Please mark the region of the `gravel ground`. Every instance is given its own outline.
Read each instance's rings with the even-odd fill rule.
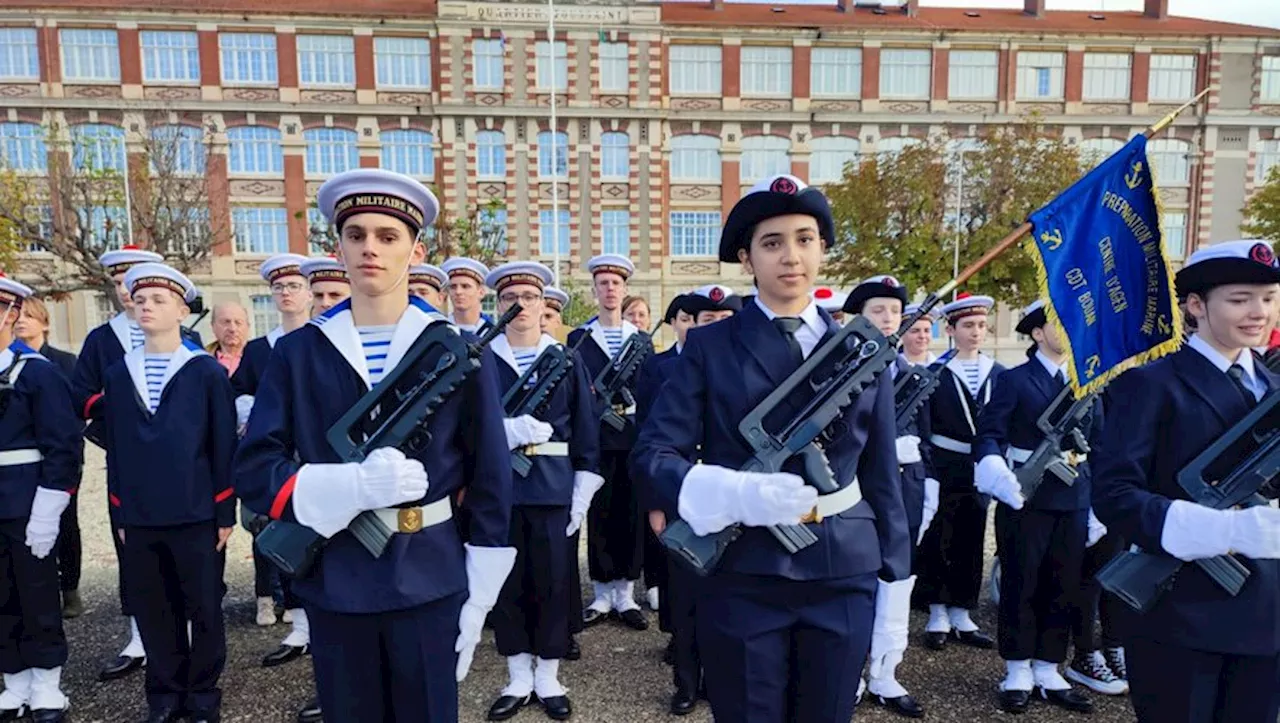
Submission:
[[[64,686],[73,703],[73,719],[79,723],[138,721],[146,715],[141,674],[107,684],[96,682],[97,668],[116,655],[126,640],[126,623],[119,616],[114,554],[106,520],[104,461],[101,452],[90,445],[80,497],[80,517],[85,550],[82,590],[87,614],[66,624],[72,654],[64,673]],[[238,529],[231,539],[227,568],[228,595],[224,603],[228,632],[228,664],[222,679],[225,722],[292,723],[296,711],[312,694],[311,667],[307,659],[269,670],[258,667],[261,656],[273,649],[288,631],[286,624],[263,628],[254,625],[253,577],[249,535]],[[650,631],[638,634],[612,622],[596,627],[579,636],[584,658],[561,666],[561,681],[569,688],[577,722],[590,723],[673,720],[666,711],[670,687],[670,670],[660,662],[666,638],[657,631],[656,615],[650,615]],[[994,690],[1004,672],[996,653],[953,647],[938,654],[925,650],[920,640],[926,616],[913,612],[911,647],[899,671],[901,679],[927,710],[926,720],[942,723],[1016,719],[997,710]],[[505,662],[496,654],[489,633],[460,692],[462,723],[484,721],[487,708],[506,681]],[[1097,710],[1090,720],[1105,723],[1134,720],[1127,700],[1093,696]],[[1080,718],[1039,703],[1017,720],[1054,722]],[[879,721],[904,720],[870,704],[859,710],[858,720]],[[702,703],[697,712],[683,719],[689,723],[709,723],[709,708]],[[550,720],[533,707],[516,716],[515,721]],[[993,609],[981,610],[979,623],[994,633]]]

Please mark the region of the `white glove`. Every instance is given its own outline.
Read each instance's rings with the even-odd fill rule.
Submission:
[[[235,405],[237,417],[237,423],[238,427],[243,428],[247,423],[256,397],[249,395],[241,395],[235,398]]]
[[[917,545],[921,543],[923,538],[938,510],[940,499],[940,484],[938,480],[927,477],[924,481],[924,496],[922,518]]]
[[[580,529],[584,521],[592,500],[594,496],[603,485],[605,481],[600,475],[587,471],[576,471],[574,475],[574,486],[570,511],[570,520],[566,530],[566,536],[571,537]]]
[[[921,441],[919,437],[914,435],[907,435],[895,438],[898,465],[906,465],[920,462],[922,459],[919,449]]]
[[[886,667],[890,672],[900,662],[908,645],[910,600],[916,579],[915,575],[896,582],[878,581],[871,645],[869,675],[873,680],[881,677]]]
[[[70,503],[70,494],[67,492],[38,487],[36,491],[26,531],[25,543],[36,558],[43,559],[49,555],[56,542],[59,532],[60,517]]]
[[[423,498],[428,490],[428,477],[422,465],[417,459],[407,459],[402,452],[393,448],[377,448],[361,463],[329,464],[307,464],[298,469],[293,497],[294,514],[299,522],[327,538],[345,529],[356,516],[363,511],[389,507]]]
[[[979,492],[992,496],[1016,510],[1021,509],[1025,502],[1018,479],[1009,468],[1004,458],[998,455],[991,454],[986,456],[975,466],[975,487]]]
[[[799,523],[801,517],[812,511],[817,501],[817,491],[804,483],[800,477],[786,473],[764,473],[742,472],[714,465],[693,465],[683,480],[678,501],[678,513],[699,536],[715,533],[738,522],[752,527]]]
[[[1096,516],[1091,508],[1088,512],[1087,535],[1086,548],[1091,547],[1097,543],[1107,533],[1107,529]]]
[[[1254,559],[1280,559],[1280,510],[1267,506],[1256,506],[1241,510],[1216,510],[1183,500],[1175,500],[1169,507],[1162,530],[1161,545],[1170,555],[1186,561],[1215,557],[1233,551]]]
[[[456,669],[456,681],[462,683],[469,671],[476,646],[480,642],[485,618],[496,602],[498,596],[515,562],[517,551],[515,547],[479,547],[465,544],[468,585],[469,596],[462,608],[459,621],[459,635],[455,644],[455,650],[458,654]]]
[[[506,434],[509,449],[517,449],[528,445],[545,443],[550,440],[554,431],[551,425],[527,414],[516,418],[504,418],[503,423]]]

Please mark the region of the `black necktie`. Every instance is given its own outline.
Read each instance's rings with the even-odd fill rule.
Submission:
[[[1058,370],[1054,377],[1055,381],[1060,385],[1065,386],[1067,382],[1063,370]]]
[[[796,317],[778,317],[772,320],[774,324],[782,334],[787,342],[791,358],[797,367],[803,364],[804,358],[803,351],[795,335],[797,330],[803,325],[803,321]]]
[[[1249,407],[1252,408],[1256,406],[1258,401],[1251,390],[1246,386],[1243,380],[1244,374],[1244,368],[1238,364],[1234,364],[1227,369],[1227,374]]]

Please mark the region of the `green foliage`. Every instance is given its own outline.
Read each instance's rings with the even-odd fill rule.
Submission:
[[[427,263],[438,264],[448,258],[458,256],[471,258],[491,267],[507,255],[507,230],[505,226],[495,223],[492,219],[494,214],[505,207],[498,199],[490,199],[487,203],[466,210],[462,215],[452,216],[443,209],[430,229],[424,231],[423,237],[427,246]]]
[[[1252,196],[1243,209],[1245,220],[1241,228],[1243,233],[1251,237],[1262,238],[1280,242],[1280,163],[1270,169],[1265,182]]]
[[[589,288],[582,286],[569,275],[562,275],[559,288],[569,296],[569,302],[562,311],[562,322],[567,329],[572,329],[581,325],[596,314],[596,306]]]

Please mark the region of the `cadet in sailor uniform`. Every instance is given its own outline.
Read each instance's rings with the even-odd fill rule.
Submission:
[[[1003,367],[978,351],[987,335],[987,316],[994,302],[990,297],[962,294],[941,309],[957,351],[941,373],[940,385],[927,403],[931,430],[928,442],[934,477],[940,481],[941,491],[937,517],[921,541],[917,562],[918,582],[915,593],[916,602],[928,605],[930,612],[925,638],[927,648],[941,650],[951,636],[964,645],[985,649],[993,648],[996,642],[973,622],[969,612],[976,607],[981,584],[985,532],[989,498],[974,489],[971,444],[978,415],[989,399]]]
[[[578,531],[594,493],[605,481],[597,474],[599,426],[589,380],[579,358],[570,372],[560,381],[537,417],[526,415],[503,420],[509,448],[528,454],[534,467],[514,485],[510,544],[518,551],[513,574],[506,581],[492,616],[498,652],[507,658],[509,681],[489,710],[488,720],[507,720],[536,696],[549,718],[565,721],[573,711],[565,690],[558,680],[559,662],[568,651],[569,627],[570,565],[569,538]],[[490,347],[498,360],[499,389],[509,390],[546,350],[560,344],[541,331],[543,292],[552,279],[551,269],[534,262],[511,262],[490,271],[486,283],[498,296],[497,311],[503,313],[517,302],[522,309]]]
[[[6,602],[0,608],[0,667],[5,685],[0,697],[0,720],[17,720],[30,715],[34,723],[61,723],[70,704],[60,688],[60,675],[68,653],[62,622],[57,559],[51,555],[59,534],[60,520],[74,493],[82,461],[82,425],[75,415],[69,385],[57,367],[14,336],[14,325],[20,314],[23,300],[31,295],[31,289],[0,274],[0,561],[0,598]]]
[[[562,315],[564,309],[569,303],[569,295],[557,287],[547,286],[544,290],[544,309],[541,321],[541,328],[543,332],[553,337],[560,332],[563,324]],[[576,562],[576,547],[575,545],[574,554]],[[575,596],[581,597],[575,591]]]
[[[1027,308],[1015,331],[1034,339],[1027,362],[1003,373],[989,400],[978,415],[972,455],[977,490],[998,500],[995,521],[1001,572],[998,634],[999,652],[1006,665],[1006,675],[999,687],[1000,707],[1007,712],[1024,713],[1032,695],[1074,712],[1091,713],[1093,703],[1064,679],[1057,667],[1065,661],[1088,533],[1090,478],[1088,463],[1077,459],[1084,450],[1072,448],[1060,451],[1080,474],[1071,486],[1049,473],[1029,501],[1012,471],[1027,461],[1044,438],[1036,422],[1066,385],[1066,346],[1059,331],[1049,324],[1042,302],[1037,301]],[[1098,435],[1102,424],[1100,404],[1095,401],[1095,408],[1080,429],[1085,436]]]
[[[417,234],[437,217],[439,204],[428,189],[408,176],[376,169],[361,169],[335,175],[322,186],[317,196],[321,210],[339,230],[339,252],[350,272],[352,296],[277,344],[256,398],[254,412],[237,452],[236,475],[244,503],[271,518],[308,527],[329,540],[312,571],[293,582],[308,614],[318,694],[326,717],[335,721],[456,721],[458,713],[457,682],[466,677],[486,617],[515,561],[516,551],[507,544],[513,486],[494,355],[482,351],[479,369],[429,417],[421,447],[374,449],[363,462],[341,463],[326,439],[327,429],[401,361],[414,340],[429,327],[449,322],[407,291],[408,269],[425,255]],[[396,533],[382,556],[374,559],[345,528],[363,511],[371,511]],[[452,520],[452,499],[465,485],[469,510],[469,543],[464,545]],[[441,351],[422,359],[422,368],[433,368]]]
[[[593,500],[587,519],[589,573],[594,586],[594,599],[584,612],[584,626],[602,622],[612,611],[633,630],[646,630],[649,624],[634,598],[634,585],[642,574],[644,541],[644,519],[627,466],[627,459],[635,441],[634,408],[622,413],[627,424],[620,432],[602,423],[600,437],[601,450],[600,471],[606,483]],[[644,333],[622,318],[621,304],[626,294],[626,283],[635,270],[629,259],[615,255],[600,255],[589,260],[587,266],[593,277],[593,291],[600,312],[594,319],[569,334],[568,345],[574,346],[582,334],[591,334],[590,341],[578,348],[590,379],[594,380],[619,352],[633,334]],[[616,401],[597,398],[598,412]]]
[[[933,324],[936,320],[936,315],[931,311],[915,323],[902,337],[902,347],[903,355],[908,363],[929,366],[935,362],[938,357],[928,350],[932,339]],[[903,317],[909,317],[915,314],[919,308],[919,304],[908,304],[903,311]]]
[[[448,295],[452,309],[449,319],[460,328],[479,336],[484,334],[490,327],[490,322],[481,312],[481,305],[486,294],[485,279],[490,270],[483,264],[470,258],[455,257],[445,260],[440,267],[448,276]]]
[[[349,298],[351,292],[350,279],[343,262],[332,256],[307,258],[300,266],[303,275],[307,277],[312,297],[311,317],[315,319]]]
[[[1094,453],[1093,508],[1103,524],[1142,550],[1190,561],[1232,553],[1251,573],[1238,595],[1230,597],[1196,565],[1185,565],[1163,597],[1146,614],[1127,613],[1122,626],[1131,698],[1139,723],[1272,723],[1280,712],[1280,511],[1267,504],[1220,511],[1192,503],[1176,479],[1179,470],[1245,416],[1265,394],[1276,394],[1280,379],[1255,360],[1249,348],[1266,340],[1280,295],[1280,267],[1269,243],[1256,239],[1209,244],[1193,253],[1176,276],[1177,291],[1197,323],[1197,331],[1180,351],[1121,375],[1106,388],[1108,427],[1125,432],[1102,436]]]
[[[896,461],[892,385],[883,376],[861,393],[832,428],[825,451],[841,490],[823,498],[802,481],[800,459],[792,459],[784,473],[739,472],[751,453],[737,429],[739,420],[789,376],[838,325],[810,299],[810,290],[835,231],[829,204],[821,192],[786,174],[758,182],[733,208],[721,238],[720,261],[739,262],[757,279],[758,296],[731,319],[693,330],[642,431],[634,455],[638,477],[665,510],[674,510],[699,534],[712,534],[735,524],[745,525],[742,536],[728,549],[716,571],[698,582],[697,639],[705,669],[707,691],[715,719],[745,723],[849,720],[857,694],[848,677],[866,662],[878,584],[895,585],[909,576],[910,546]],[[795,523],[816,510],[822,521],[806,525],[820,540],[792,556],[786,553],[764,526]],[[779,410],[779,415],[796,413],[804,393]]]
[[[911,592],[917,578],[912,576],[893,586],[881,586],[876,602],[876,614],[871,646],[868,687],[875,701],[894,712],[909,718],[922,718],[925,710],[896,679],[896,669],[907,649]],[[939,483],[928,476],[928,448],[922,446],[921,439],[929,437],[930,429],[927,406],[922,408],[905,428],[898,429],[895,445],[909,536],[912,541],[912,551],[927,529],[938,507]],[[864,280],[848,294],[844,307],[845,313],[864,316],[886,335],[896,333],[902,324],[903,310],[908,294],[906,286],[892,275],[879,275]],[[900,355],[888,371],[889,379],[896,379],[909,363]],[[860,694],[864,683],[859,680]]]
[[[164,264],[148,263],[133,266],[124,279],[133,296],[135,315],[146,341],[109,368],[104,379],[105,421],[109,492],[124,556],[130,568],[131,598],[136,602],[138,625],[149,653],[145,687],[149,708],[148,723],[166,723],[190,714],[192,721],[219,721],[222,698],[217,684],[225,662],[225,632],[222,614],[222,552],[236,521],[231,467],[236,441],[236,418],[233,392],[225,371],[209,353],[181,337],[179,322],[189,314],[188,304],[196,298],[195,288],[185,276]]]
[[[448,284],[448,277],[443,270],[436,266],[428,264],[418,264],[411,267],[409,275],[409,290],[411,294],[423,300],[438,311],[445,309],[446,297],[445,288]]]

